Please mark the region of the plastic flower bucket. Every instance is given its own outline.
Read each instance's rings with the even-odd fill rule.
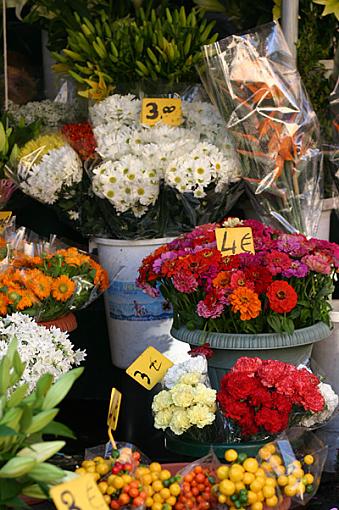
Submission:
[[[306,362],[310,357],[312,352],[313,344],[329,337],[331,333],[331,329],[323,322],[319,322],[309,327],[295,330],[293,334],[268,333],[258,334],[234,334],[207,332],[197,330],[191,331],[184,326],[178,329],[172,328],[171,333],[173,337],[189,344],[194,347],[207,342],[214,351],[212,358],[208,360],[209,375],[212,387],[219,390],[220,381],[225,373],[228,372],[238,359],[243,356],[254,357],[258,357],[262,359],[269,359],[278,360],[296,365]]]
[[[169,304],[161,297],[153,299],[136,286],[137,273],[143,259],[157,248],[171,240],[167,238],[131,241],[100,238],[95,238],[94,241],[98,248],[99,259],[102,266],[108,271],[110,279],[110,287],[104,294],[107,323],[108,327],[112,362],[115,366],[125,369],[149,346],[151,345],[175,362],[181,361],[190,348],[171,337],[170,330],[172,323],[172,310]]]

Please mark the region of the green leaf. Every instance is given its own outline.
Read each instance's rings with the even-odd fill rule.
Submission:
[[[0,153],[3,153],[3,156],[7,155],[5,150],[7,138],[5,130],[3,125],[1,121],[0,123]]]
[[[283,325],[281,319],[278,315],[268,315],[267,317],[267,321],[274,331],[278,333],[283,332]]]
[[[337,0],[313,0],[313,2],[317,4],[323,5],[325,6],[323,11],[322,16],[326,16],[330,14],[334,14],[334,15],[339,22],[339,1]]]
[[[73,433],[72,430],[65,425],[56,421],[53,421],[47,425],[41,432],[43,434],[48,434],[57,436],[66,437],[72,439],[76,439],[76,437]]]
[[[28,384],[23,384],[14,390],[7,402],[7,406],[8,408],[15,407],[24,399],[26,395],[29,388]]]
[[[17,453],[17,457],[28,456],[33,457],[38,464],[45,461],[51,457],[55,454],[65,446],[65,441],[51,441],[49,442],[44,442],[36,443],[24,448]]]
[[[10,479],[6,480],[4,479],[0,479],[0,501],[4,501],[9,500],[15,497],[20,494],[21,490],[21,484],[15,480]]]
[[[53,408],[61,402],[70,390],[74,383],[77,378],[82,374],[84,369],[81,367],[72,370],[59,378],[48,391],[44,399],[42,406],[42,410],[50,409]]]
[[[4,437],[13,436],[17,435],[17,431],[16,431],[10,427],[9,427],[5,425],[0,425],[0,437]]]
[[[51,409],[49,410],[43,411],[34,416],[33,417],[29,426],[29,427],[25,430],[26,434],[32,434],[38,432],[39,432],[51,422],[58,413],[60,411],[57,409]]]

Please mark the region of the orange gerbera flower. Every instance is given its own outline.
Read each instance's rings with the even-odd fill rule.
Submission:
[[[236,312],[240,312],[240,319],[246,321],[255,318],[260,314],[261,308],[261,303],[257,294],[252,290],[248,288],[244,287],[239,287],[230,295],[229,299],[232,306],[232,311],[236,313]]]
[[[15,267],[19,267],[32,268],[43,263],[41,257],[36,256],[36,257],[27,256],[23,255],[24,256],[19,256],[15,258],[12,262],[12,263]]]
[[[20,311],[29,308],[34,304],[38,302],[38,300],[34,293],[29,290],[18,290],[15,292],[19,297],[20,299],[16,305],[17,310]]]
[[[215,288],[225,288],[229,287],[230,281],[230,273],[226,271],[222,271],[214,278],[212,283]]]
[[[52,278],[49,277],[43,274],[39,269],[33,269],[26,272],[25,277],[25,283],[28,289],[32,291],[39,299],[45,299],[50,295],[51,291]]]
[[[76,286],[74,282],[70,278],[65,275],[61,275],[60,277],[56,278],[53,282],[51,286],[51,293],[54,298],[59,301],[67,301],[73,294],[75,290]]]
[[[0,315],[5,316],[7,313],[7,309],[9,302],[9,301],[6,295],[2,293],[0,293]]]

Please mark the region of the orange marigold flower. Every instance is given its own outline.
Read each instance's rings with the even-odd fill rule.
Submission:
[[[252,290],[248,288],[244,287],[238,287],[229,297],[230,302],[232,306],[232,311],[236,313],[236,312],[240,312],[240,319],[246,321],[255,318],[260,314],[261,308],[261,303],[257,294]]]
[[[29,308],[34,304],[38,302],[38,300],[36,296],[31,291],[27,290],[19,290],[15,293],[19,296],[20,300],[16,303],[15,302],[16,308],[19,311]]]
[[[221,289],[229,287],[230,283],[230,280],[231,276],[230,272],[224,271],[222,271],[214,278],[212,283],[215,288],[221,288]]]
[[[9,301],[6,295],[2,293],[0,293],[0,315],[5,316],[7,313],[7,309],[9,302]]]
[[[91,266],[95,269],[96,273],[94,279],[94,284],[99,287],[100,290],[103,291],[107,289],[109,285],[109,279],[107,271],[99,264],[92,259],[89,260]]]
[[[65,275],[61,275],[61,276],[55,279],[52,283],[51,289],[51,293],[54,298],[59,301],[67,301],[73,294],[75,290],[76,286],[74,282],[70,278]]]

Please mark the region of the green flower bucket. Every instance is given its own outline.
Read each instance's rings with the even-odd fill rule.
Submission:
[[[201,458],[207,455],[212,448],[217,457],[222,460],[224,459],[225,450],[232,448],[238,452],[238,454],[245,453],[249,456],[256,456],[260,448],[270,441],[266,440],[244,443],[208,443],[198,442],[183,436],[177,436],[168,430],[165,433],[165,445],[166,449],[179,455],[194,458]]]
[[[221,380],[224,374],[229,371],[238,359],[243,356],[252,357],[258,357],[265,360],[270,359],[291,363],[297,366],[310,358],[312,352],[313,344],[329,337],[331,333],[331,328],[321,321],[309,327],[295,330],[293,334],[281,333],[245,334],[208,332],[199,330],[192,331],[183,326],[177,329],[172,327],[171,334],[174,338],[190,344],[193,348],[208,342],[214,351],[213,357],[208,360],[209,372],[212,388],[219,389]]]

